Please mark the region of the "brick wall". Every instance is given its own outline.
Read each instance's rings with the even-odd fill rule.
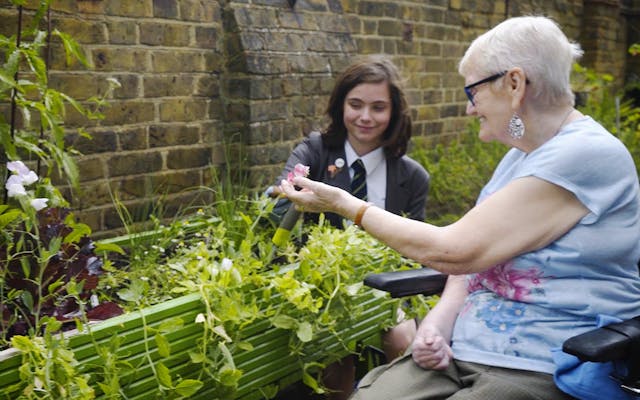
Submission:
[[[638,2],[555,0],[538,1],[380,0],[53,0],[52,25],[76,37],[94,64],[93,70],[64,66],[63,53],[57,49],[53,54],[51,79],[55,87],[82,101],[104,90],[107,77],[116,77],[123,85],[116,91],[103,121],[87,127],[94,140],[69,135],[71,143],[84,154],[77,158],[81,169],[82,191],[73,197],[73,205],[79,217],[102,235],[120,233],[122,225],[113,198],[128,208],[134,220],[143,221],[152,213],[170,216],[186,205],[215,201],[215,192],[201,187],[218,187],[216,176],[243,171],[249,174],[235,183],[261,189],[273,180],[294,146],[306,132],[324,127],[324,108],[336,74],[358,55],[376,53],[391,54],[404,74],[415,123],[416,142],[442,141],[463,131],[469,119],[463,115],[466,101],[456,63],[473,37],[511,15],[542,13],[558,19],[570,37],[581,42],[586,49],[585,64],[621,78],[637,73],[637,63],[625,54],[631,37],[638,24]],[[16,12],[7,0],[0,0],[0,32],[8,35],[15,30]],[[87,125],[72,113],[66,122],[69,127]]]

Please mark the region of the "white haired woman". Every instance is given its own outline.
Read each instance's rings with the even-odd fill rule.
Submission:
[[[570,399],[583,393],[559,372],[553,355],[566,339],[596,327],[605,318],[631,319],[640,310],[640,282],[637,265],[640,254],[640,195],[637,172],[632,158],[622,143],[591,118],[574,109],[574,99],[569,82],[572,64],[582,53],[578,45],[569,41],[555,22],[545,17],[528,16],[508,19],[474,40],[459,63],[459,71],[466,81],[465,92],[468,97],[467,112],[480,120],[480,140],[497,140],[511,147],[478,197],[477,205],[452,225],[440,227],[399,217],[358,199],[343,190],[301,177],[293,181],[303,190],[299,191],[285,181],[280,186],[291,201],[307,210],[330,211],[354,220],[363,229],[403,254],[450,275],[439,304],[423,319],[409,353],[390,364],[374,369],[361,380],[353,399]],[[625,399],[604,368],[584,384],[602,399]]]

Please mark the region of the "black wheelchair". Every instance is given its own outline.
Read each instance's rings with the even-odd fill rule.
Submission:
[[[632,395],[640,397],[640,314],[634,318],[602,327],[567,339],[562,346],[563,351],[577,357],[582,361],[600,362],[623,361],[627,367],[626,375],[615,375],[611,377],[618,382],[623,390]],[[432,295],[440,293],[443,289],[447,276],[429,268],[371,274],[365,277],[364,284],[389,293],[391,297],[396,298],[420,294],[425,295]]]

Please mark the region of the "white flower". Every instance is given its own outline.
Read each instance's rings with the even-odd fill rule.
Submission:
[[[29,185],[35,182],[39,179],[37,175],[33,171],[29,170],[23,162],[19,161],[7,162],[7,168],[14,173],[10,176],[7,182],[7,188],[8,190],[8,185],[12,184]]]
[[[38,180],[38,176],[32,171],[30,171],[26,174],[22,174],[18,175],[20,176],[22,180],[24,185],[29,185],[37,181]]]
[[[233,264],[232,260],[228,258],[224,257],[221,264],[221,270],[224,271],[228,271],[232,268]]]
[[[196,317],[195,319],[195,323],[203,323],[207,320],[206,319],[203,313],[199,313]]]
[[[18,175],[11,175],[8,179],[5,186],[6,186],[8,189],[9,185],[13,185],[15,184],[23,186],[23,182],[20,176]]]
[[[7,169],[19,175],[24,175],[28,173],[30,171],[22,161],[14,161],[12,162],[8,162],[7,165]]]
[[[39,211],[46,207],[49,199],[45,198],[34,198],[36,199],[32,199],[30,203],[33,208],[37,211]]]
[[[7,192],[8,197],[15,197],[21,195],[25,195],[27,194],[25,189],[23,185],[19,183],[10,183],[8,180],[6,186]]]

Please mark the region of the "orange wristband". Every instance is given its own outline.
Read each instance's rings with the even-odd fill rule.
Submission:
[[[362,217],[363,219],[364,214],[367,210],[367,209],[373,205],[372,203],[365,203],[359,208],[354,219],[354,224],[360,227],[361,227]]]

